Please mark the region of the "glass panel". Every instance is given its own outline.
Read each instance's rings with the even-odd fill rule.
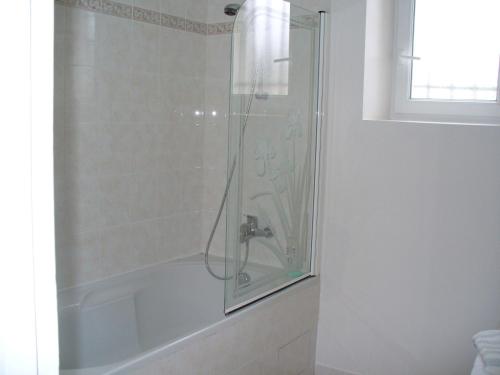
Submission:
[[[309,275],[311,268],[311,238],[314,180],[316,121],[317,63],[319,15],[278,0],[247,0],[239,11],[233,30],[229,136],[229,177],[232,181],[228,196],[227,219],[225,307],[227,312],[280,287]]]
[[[413,62],[411,99],[429,99],[479,101],[495,101],[497,97],[497,90],[500,54],[500,24],[498,20],[500,16],[500,0],[471,0],[467,1],[445,0],[416,0],[415,9],[414,42],[414,49],[413,54],[421,59]]]

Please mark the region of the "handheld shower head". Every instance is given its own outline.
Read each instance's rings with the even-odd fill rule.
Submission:
[[[229,16],[236,16],[240,7],[240,4],[231,3],[233,4],[229,4],[224,7],[224,13]]]

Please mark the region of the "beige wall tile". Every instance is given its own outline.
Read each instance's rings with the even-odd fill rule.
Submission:
[[[56,9],[56,81],[55,114],[56,205],[58,274],[59,287],[68,287],[110,276],[147,265],[199,252],[201,245],[203,189],[203,165],[204,108],[205,36],[104,14],[58,5]],[[135,1],[136,6],[151,10],[163,10],[168,1]],[[96,239],[77,246],[72,239],[94,234]]]

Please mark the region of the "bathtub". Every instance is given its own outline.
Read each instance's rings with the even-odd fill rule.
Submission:
[[[127,373],[129,369],[138,367],[159,357],[163,358],[194,342],[201,337],[209,335],[245,311],[226,317],[223,312],[224,300],[224,283],[211,277],[205,270],[202,255],[157,265],[79,287],[65,289],[59,292],[59,307],[60,373],[64,375],[87,375]],[[224,260],[214,258],[211,263],[215,272],[224,274]],[[255,265],[250,265],[246,270],[252,277],[258,278],[264,270]]]

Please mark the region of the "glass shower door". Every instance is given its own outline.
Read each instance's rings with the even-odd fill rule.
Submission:
[[[316,159],[318,75],[320,15],[292,5],[283,0],[247,0],[240,9],[233,28],[231,66],[228,175],[231,182],[227,204],[225,310],[230,312],[266,295],[311,275]]]

